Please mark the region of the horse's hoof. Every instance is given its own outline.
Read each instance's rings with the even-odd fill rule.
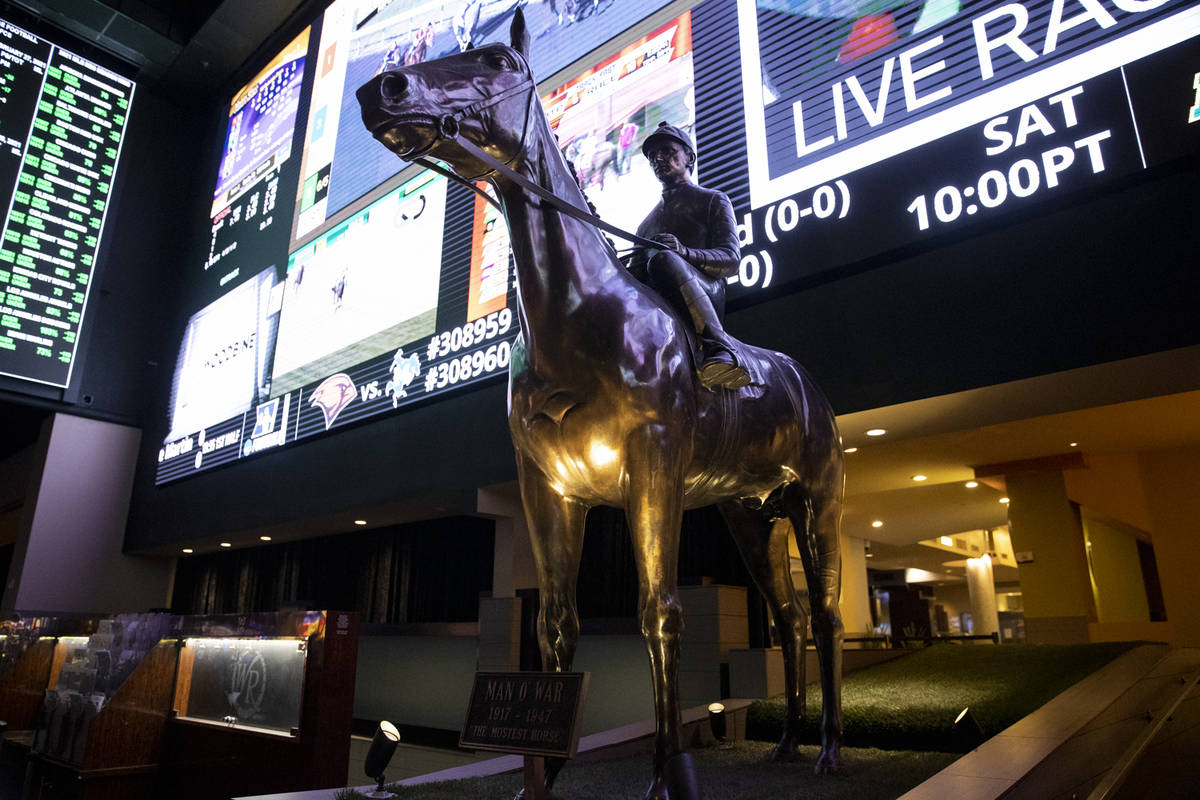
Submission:
[[[656,776],[644,796],[643,800],[668,800],[668,795],[665,780],[660,776]]]
[[[770,760],[774,762],[787,763],[796,761],[800,759],[800,754],[797,746],[792,742],[789,746],[781,741],[772,751],[770,755]]]
[[[824,750],[823,748],[814,766],[814,773],[817,775],[828,775],[837,774],[841,772],[840,754],[835,750]]]

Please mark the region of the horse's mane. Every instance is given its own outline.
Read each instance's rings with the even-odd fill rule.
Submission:
[[[579,172],[574,162],[563,153],[563,158],[567,165],[571,175],[577,185],[590,213],[598,219],[602,218],[597,208],[588,195],[586,189],[579,180]],[[616,252],[616,247],[614,241],[606,233],[600,232],[603,237]]]

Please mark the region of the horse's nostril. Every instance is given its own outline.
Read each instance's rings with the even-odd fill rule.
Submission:
[[[405,94],[407,86],[407,81],[402,73],[390,72],[383,75],[380,86],[380,91],[382,99],[386,102],[394,101],[400,98]]]

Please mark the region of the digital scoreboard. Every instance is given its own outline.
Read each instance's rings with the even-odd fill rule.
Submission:
[[[124,133],[135,83],[0,19],[0,199],[6,210],[0,243],[0,374],[64,388],[69,382]]]
[[[750,208],[738,210],[744,257],[734,296],[807,277],[1039,203],[1090,189],[1200,150],[1200,124],[1195,124],[1200,58],[1200,6],[1193,0],[1036,0],[963,4],[958,1],[843,3],[736,0],[737,42],[740,57]]]

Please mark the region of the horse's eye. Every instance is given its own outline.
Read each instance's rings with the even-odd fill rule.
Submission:
[[[487,55],[486,60],[489,66],[498,70],[510,70],[514,68],[512,62],[505,54],[498,52],[492,52]]]

